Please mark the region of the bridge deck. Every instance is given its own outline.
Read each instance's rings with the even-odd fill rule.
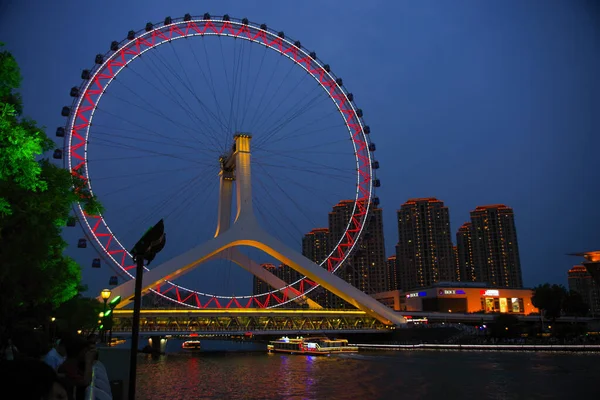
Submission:
[[[249,332],[256,334],[279,334],[283,332],[362,332],[384,332],[389,331],[390,327],[383,324],[376,319],[359,310],[331,310],[281,309],[206,309],[202,310],[174,309],[148,309],[141,311],[140,322],[140,331],[147,334],[153,332],[162,334],[207,333],[229,333],[233,334]],[[126,332],[131,330],[133,311],[129,310],[114,310],[113,333]]]

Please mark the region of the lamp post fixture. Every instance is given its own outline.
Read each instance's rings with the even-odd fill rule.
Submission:
[[[101,296],[103,300],[104,304],[102,315],[102,319],[107,310],[107,302],[111,295],[111,290],[109,289],[103,289],[101,292]],[[101,341],[105,344],[104,329],[102,329],[101,334]],[[105,323],[101,324],[104,325],[104,324]]]

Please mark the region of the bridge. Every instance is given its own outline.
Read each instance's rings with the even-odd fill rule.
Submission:
[[[251,333],[255,335],[270,335],[354,333],[389,333],[392,327],[381,322],[377,319],[360,310],[343,310],[279,309],[272,309],[151,309],[141,310],[140,325],[140,335],[149,336],[204,334],[217,334],[240,335]],[[113,334],[123,336],[130,334],[133,314],[133,310],[114,310],[113,325]]]

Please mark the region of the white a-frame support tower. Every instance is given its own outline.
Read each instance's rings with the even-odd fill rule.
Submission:
[[[236,134],[234,144],[230,154],[221,158],[218,222],[216,233],[214,238],[146,272],[143,277],[143,293],[160,285],[166,280],[173,280],[210,259],[226,258],[243,267],[274,288],[283,288],[287,284],[256,263],[248,260],[238,251],[237,246],[250,246],[261,250],[319,284],[344,300],[386,324],[393,325],[404,324],[404,318],[376,300],[292,249],[288,247],[262,229],[255,217],[252,204],[250,134]],[[123,300],[117,307],[123,307],[133,300],[135,281],[131,280],[113,289],[113,296],[121,295]],[[237,209],[235,220],[231,225],[232,198],[234,180],[236,185]],[[300,293],[296,293],[297,301],[307,301],[311,308],[321,307],[315,303],[302,297]]]

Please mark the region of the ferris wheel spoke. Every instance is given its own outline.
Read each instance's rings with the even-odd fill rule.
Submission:
[[[337,128],[346,128],[346,126],[343,122],[314,129],[311,127],[318,126],[325,120],[338,113],[336,109],[318,118],[316,118],[311,121],[296,128],[285,134],[286,130],[281,129],[276,138],[272,137],[268,142],[268,144],[272,145],[285,140],[288,140],[316,134],[318,133],[331,131]],[[311,130],[307,131],[310,127]]]
[[[305,168],[307,171],[316,170],[322,171],[323,173],[327,173],[327,171],[331,171],[332,173],[341,174],[349,173],[350,170],[355,177],[356,175],[356,166],[341,168],[337,166],[325,164],[321,162],[322,158],[306,158],[298,157],[288,154],[281,154],[276,152],[272,152],[269,157],[265,156],[259,157],[256,162],[265,166],[273,166],[282,168],[297,169],[301,169]],[[294,160],[293,164],[288,160]],[[266,163],[262,161],[266,159]]]
[[[298,171],[305,172],[312,175],[323,176],[340,181],[345,182],[349,184],[356,184],[356,176],[354,173],[351,177],[350,174],[345,175],[338,173],[329,173],[322,170],[324,169],[310,169],[305,167],[290,165],[283,164],[279,165],[273,164],[256,162],[256,164],[265,167],[274,167],[294,171]]]
[[[196,151],[203,152],[209,152],[208,150],[202,149],[198,149],[188,144],[181,144],[178,142],[161,141],[143,138],[144,143],[154,143],[163,146],[183,148]],[[136,144],[140,142],[142,138],[127,135],[117,134],[113,132],[106,132],[102,131],[94,130],[94,135],[98,135],[102,138],[107,137],[119,139],[131,140],[135,142]]]
[[[156,141],[156,143],[163,144],[171,144],[175,143],[179,146],[199,150],[199,148],[191,146],[190,141],[181,141],[174,137],[169,136],[152,131],[146,130],[144,131],[136,129],[132,129],[115,126],[111,126],[102,124],[94,123],[93,126],[95,128],[99,127],[100,128],[109,130],[112,132],[110,133],[102,131],[99,133],[137,141],[146,140],[149,135],[157,138],[167,140],[163,142]],[[126,132],[132,134],[137,134],[143,136],[136,136],[124,135],[119,132]],[[210,151],[210,149],[201,149],[205,151]],[[96,129],[94,129],[93,134],[97,133]],[[218,153],[215,150],[214,153]]]
[[[178,153],[174,154],[161,152],[147,149],[142,149],[136,146],[126,145],[109,139],[97,138],[94,143],[98,142],[96,145],[100,146],[117,147],[131,151],[150,153],[145,156],[134,156],[114,157],[94,158],[93,161],[104,160],[113,160],[134,158],[155,157],[155,156],[166,157],[191,162],[200,165],[210,166],[216,164],[206,161],[204,162],[197,160],[181,157],[181,155],[196,154],[195,152],[189,153]]]
[[[246,41],[242,41],[238,63],[239,65],[238,70],[236,76],[237,81],[239,77],[239,83],[237,93],[237,98],[235,124],[235,130],[238,131],[242,128],[241,122],[241,118],[243,102],[240,106],[240,102],[243,97],[242,93],[243,91],[245,95],[245,90],[247,90],[248,83],[248,79],[244,79],[245,64],[245,60],[252,55],[245,56],[245,50],[248,46],[246,45]],[[252,47],[250,45],[250,50]]]
[[[180,172],[185,171],[190,169],[187,166],[182,168],[168,169],[162,169],[154,171],[149,171],[131,174],[125,175],[119,175],[95,177],[93,178],[93,182],[104,180],[109,180],[128,179],[128,180],[134,177],[149,175],[154,176],[167,173]]]
[[[260,139],[263,141],[269,140],[272,135],[272,130],[291,115],[293,110],[298,108],[309,96],[312,99],[316,90],[321,88],[317,85],[314,85],[310,91],[301,95],[292,105],[287,108],[287,111],[283,112],[281,116],[275,121],[267,125],[267,120],[262,121],[260,125],[257,129],[266,133],[264,137]],[[275,115],[277,111],[283,108],[284,104],[294,97],[292,96],[286,96],[282,101],[278,102],[276,108],[269,114]],[[299,84],[305,81],[308,74],[301,77],[290,91],[295,92]],[[317,92],[317,97],[323,97],[328,98],[322,92]]]
[[[231,66],[232,70],[231,79],[231,97],[229,106],[230,108],[229,120],[230,126],[233,126],[233,131],[237,131],[237,114],[235,106],[236,104],[237,85],[238,77],[238,67],[239,61],[241,57],[237,55],[237,43],[240,43],[240,47],[241,49],[244,41],[239,41],[235,40],[233,46],[233,61]]]
[[[283,189],[277,180],[272,177],[266,169],[259,165],[267,176],[271,180],[273,185],[295,206],[306,219],[308,221],[313,225],[311,226],[316,226],[313,220],[297,202],[292,196],[290,196],[288,192]]]
[[[278,134],[278,138],[270,140],[264,143],[253,144],[254,153],[259,153],[267,151],[270,152],[277,152],[277,150],[269,150],[269,148],[274,148],[276,144],[285,141],[289,141],[293,139],[310,137],[318,134],[320,138],[323,136],[323,132],[335,131],[336,129],[345,128],[345,124],[341,123],[326,126],[310,130],[306,130],[315,123],[310,123],[303,126],[301,126],[291,131],[285,135]],[[350,139],[347,137],[343,139],[339,139],[344,141]],[[313,139],[317,142],[319,140]]]
[[[284,232],[293,242],[297,242],[299,236],[294,236],[290,231],[290,229],[286,229],[286,226],[282,223],[288,218],[285,214],[281,212],[278,206],[269,207],[265,206],[259,198],[256,198],[255,200],[257,204],[256,210],[262,222],[270,232],[279,232],[279,229],[271,225],[276,223],[282,232]],[[274,212],[271,212],[271,209],[276,209],[280,215],[279,217],[276,217]],[[296,228],[298,232],[302,232],[300,230]]]
[[[215,129],[211,122],[210,132],[218,132],[219,129],[222,130],[226,129],[226,127],[222,120],[220,119],[219,115],[214,113],[207,104],[200,99],[195,88],[186,71],[185,67],[180,58],[174,46],[169,46],[173,51],[178,63],[181,67],[187,81],[187,85],[184,85],[184,87],[193,97],[208,117],[217,124],[217,129]],[[215,139],[220,142],[221,142],[218,137],[215,133]],[[226,150],[223,146],[221,150]]]
[[[192,132],[197,134],[197,129],[189,126],[173,119],[154,106],[127,85],[121,80],[118,80],[118,82],[141,101],[147,105],[147,107],[144,107],[138,104],[136,104],[118,96],[109,93],[110,97],[112,97],[131,105],[148,113],[151,115],[159,116],[163,118],[174,125]]]
[[[248,124],[251,129],[249,130],[253,131],[258,117],[260,115],[260,111],[264,109],[262,106],[265,98],[265,96],[271,85],[273,83],[275,74],[280,61],[284,57],[278,57],[274,67],[269,77],[266,81],[266,85],[264,85],[264,89],[260,97],[259,96],[259,101],[256,107],[251,119]]]
[[[257,70],[256,74],[252,80],[252,87],[250,91],[246,93],[246,96],[243,103],[247,105],[244,111],[242,118],[241,125],[245,127],[244,123],[246,120],[247,113],[251,103],[254,97],[255,90],[259,79],[260,74],[263,70],[263,66],[267,53],[270,50],[266,47],[265,47],[260,63]],[[249,74],[249,69],[248,72]]]
[[[269,111],[272,103],[277,97],[278,94],[281,90],[284,85],[287,81],[289,76],[294,70],[294,64],[291,64],[285,75],[277,87],[275,91],[270,97],[266,104],[262,108],[257,110],[258,112],[258,116],[255,123],[257,125],[253,127],[253,131],[259,132],[260,127],[264,124],[264,119],[269,117],[273,113]]]
[[[194,113],[189,111],[187,107],[178,100],[175,95],[173,95],[171,88],[168,87],[158,75],[150,66],[144,59],[143,61],[147,67],[154,76],[165,88],[168,93],[167,93],[159,88],[153,83],[150,81],[143,75],[139,73],[132,68],[128,69],[141,79],[145,81],[148,85],[156,90],[161,94],[163,98],[167,99],[177,106],[177,108],[183,110],[186,114],[188,118],[198,126],[197,122],[192,115]],[[195,140],[198,141],[194,134],[190,136]],[[191,128],[195,135],[196,130]],[[185,125],[180,122],[179,123],[181,125]]]
[[[270,176],[280,182],[285,182],[293,185],[303,190],[303,192],[310,194],[311,198],[322,202],[325,207],[329,207],[339,201],[344,195],[337,191],[329,185],[321,185],[318,189],[313,185],[310,184],[310,180],[307,180],[303,183],[298,180],[303,178],[296,173],[292,173],[283,169],[278,168],[276,169],[270,169],[269,172]]]
[[[219,48],[221,56],[222,66],[222,70],[225,75],[225,80],[227,87],[227,91],[229,102],[231,105],[233,94],[232,96],[232,91],[228,74],[228,70],[225,59],[223,48],[220,35],[218,38]],[[231,133],[231,114],[232,110],[230,106],[227,121],[227,131]]]
[[[323,101],[328,98],[321,95],[322,94],[317,94],[301,107],[292,114],[281,117],[276,123],[277,124],[269,129],[264,137],[264,141],[268,140],[274,136],[280,131],[293,121],[305,114],[310,110]],[[304,100],[302,99],[298,101],[298,104]]]
[[[172,100],[178,104],[181,110],[185,112],[192,122],[196,123],[199,130],[202,130],[206,137],[211,139],[216,147],[221,147],[218,138],[214,132],[216,131],[212,127],[208,129],[208,134],[204,128],[206,126],[211,126],[207,122],[201,119],[187,103],[183,98],[181,94],[177,96],[173,93],[173,89],[167,86],[167,82],[171,87],[177,86],[164,74],[164,79],[161,79],[156,72],[161,70],[151,58],[149,58],[149,63],[146,63],[153,74],[172,96]],[[155,57],[161,61],[165,65],[165,69],[172,73],[183,87],[187,87],[180,77],[170,68],[166,64],[160,56],[156,53]],[[199,141],[195,134],[190,136]],[[153,69],[149,64],[150,62],[154,67]]]
[[[212,73],[210,67],[208,63],[209,58],[207,56],[206,58],[209,71],[210,81],[207,77],[194,50],[194,47],[190,43],[190,41],[186,40],[195,61],[207,87],[212,95],[215,104],[217,109],[217,115],[220,121],[220,125],[226,129],[226,126],[224,121],[225,117],[224,113],[220,105],[212,79]],[[204,43],[204,38],[202,38],[203,46],[206,51]]]
[[[163,187],[159,193],[168,193],[167,195],[159,196],[150,196],[144,195],[143,199],[139,200],[135,199],[131,204],[122,208],[120,213],[129,212],[129,210],[139,209],[141,205],[146,204],[148,199],[156,200],[149,207],[150,211],[138,216],[137,217],[132,225],[134,229],[147,223],[154,217],[163,214],[163,212],[167,207],[178,199],[182,199],[181,193],[183,193],[186,188],[191,186],[196,182],[202,179],[205,174],[199,173],[201,174],[195,174],[189,177],[182,182],[178,182],[175,188],[168,190]]]
[[[180,127],[182,131],[186,131],[187,132],[191,131],[195,133],[197,132],[194,129],[180,122],[176,121],[160,112],[149,109],[138,104],[132,103],[131,101],[127,100],[115,95],[110,95],[109,97],[116,99],[141,110],[144,111],[150,115],[162,117],[162,118],[176,126]],[[103,112],[109,113],[109,111],[102,109],[98,109]]]
[[[277,150],[269,150],[263,147],[253,152],[256,154],[267,153],[266,155],[262,155],[258,158],[260,159],[270,158],[274,155],[281,154],[283,155],[288,154],[306,153],[323,154],[333,154],[348,155],[349,153],[348,151],[344,152],[340,151],[332,151],[314,150],[319,149],[329,145],[338,145],[344,142],[347,142],[351,139],[347,138],[343,138],[327,142],[321,142],[308,146],[291,149]]]
[[[153,132],[157,136],[162,137],[166,137],[160,134],[152,129],[147,128],[136,122],[107,110],[98,108],[98,110],[124,122],[132,125],[144,130],[148,132]],[[205,147],[208,145],[205,143],[201,143],[195,135],[189,135],[189,132],[188,135],[195,139],[201,146]],[[185,126],[182,129],[183,132],[187,132]]]
[[[342,168],[331,165],[324,164],[320,162],[313,159],[309,159],[298,157],[288,154],[283,154],[274,152],[271,154],[274,159],[281,158],[291,159],[298,163],[304,163],[311,166],[316,167],[321,167],[328,170],[336,171],[344,173],[348,171],[348,168]],[[356,174],[356,170],[354,164],[352,170],[354,174]]]
[[[296,223],[292,221],[286,212],[282,210],[281,206],[279,201],[273,197],[272,192],[265,183],[261,179],[257,177],[256,181],[263,190],[265,197],[270,198],[269,205],[271,207],[272,205],[272,209],[277,211],[279,215],[279,218],[274,218],[274,221],[280,222],[281,221],[286,221],[290,225],[297,231],[298,235],[297,237],[293,237],[295,242],[304,234],[301,229],[299,229]],[[270,213],[270,208],[269,207],[264,207],[265,212]],[[282,225],[282,227],[285,231],[285,226]]]
[[[215,179],[216,175],[210,177],[200,173],[189,185],[190,189],[189,190],[190,195],[186,196],[177,196],[180,197],[184,197],[184,199],[179,206],[172,208],[165,216],[165,218],[169,218],[176,219],[182,215],[182,212],[190,207],[192,203],[199,199],[203,199],[205,200],[196,205],[202,205],[206,200],[206,194],[210,193],[215,188],[218,181],[219,180]]]

